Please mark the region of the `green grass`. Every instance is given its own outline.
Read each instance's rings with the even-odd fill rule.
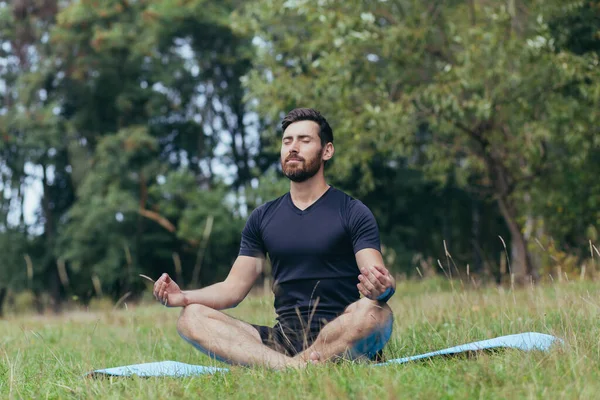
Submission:
[[[448,289],[447,282],[428,284],[401,283],[391,305],[395,314],[394,334],[386,350],[386,358],[401,357],[501,335],[530,331],[553,334],[565,339],[565,345],[548,353],[509,350],[470,358],[435,359],[403,365],[378,368],[349,363],[334,365],[312,366],[305,371],[274,372],[262,369],[232,368],[230,373],[187,378],[122,378],[96,379],[82,378],[83,374],[94,369],[161,360],[174,360],[195,364],[223,366],[196,351],[176,335],[175,324],[179,310],[152,305],[97,312],[74,312],[59,316],[16,316],[0,321],[0,398],[151,398],[365,398],[376,399],[401,398],[597,398],[600,391],[600,295],[597,285],[590,282],[555,284],[513,291],[493,288],[476,290]],[[260,324],[273,324],[272,298],[253,296],[231,311],[231,315]]]

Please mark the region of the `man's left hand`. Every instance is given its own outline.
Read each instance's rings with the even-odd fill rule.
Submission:
[[[376,299],[388,289],[393,287],[393,278],[387,269],[384,266],[374,265],[370,267],[360,268],[361,273],[358,277],[360,282],[357,286],[360,292],[366,297],[372,300]]]

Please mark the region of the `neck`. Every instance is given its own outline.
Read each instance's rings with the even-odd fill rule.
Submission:
[[[315,201],[323,195],[328,190],[329,186],[326,182],[322,171],[311,178],[303,182],[291,182],[290,187],[290,194],[294,202],[302,204],[311,203]]]

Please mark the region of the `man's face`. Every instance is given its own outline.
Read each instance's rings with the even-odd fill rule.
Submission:
[[[322,163],[323,149],[319,135],[319,125],[313,121],[298,121],[289,125],[283,134],[281,150],[281,164],[283,172],[289,179],[295,182],[302,182],[314,176],[320,170]]]

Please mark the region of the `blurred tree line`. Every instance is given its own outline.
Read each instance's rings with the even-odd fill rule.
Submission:
[[[122,0],[0,0],[0,294],[0,315],[8,294],[29,290],[41,312],[49,304],[58,312],[65,300],[77,299],[85,303],[97,296],[137,298],[148,287],[138,274],[156,277],[165,270],[186,287],[198,287],[224,278],[237,254],[241,231],[248,213],[256,206],[285,192],[289,186],[279,173],[280,119],[293,107],[319,108],[334,127],[336,155],[327,172],[329,182],[366,202],[378,219],[386,259],[392,271],[409,275],[458,274],[499,282],[512,276],[517,283],[566,274],[593,275],[600,211],[600,78],[600,1],[452,0],[429,2],[413,0],[348,1]]]

